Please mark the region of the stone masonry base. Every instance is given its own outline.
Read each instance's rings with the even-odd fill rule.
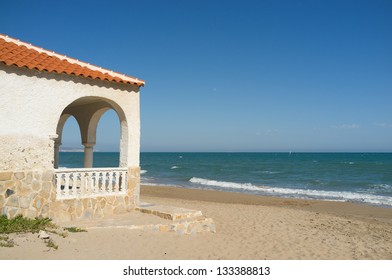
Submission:
[[[49,217],[55,222],[100,218],[103,218],[133,210],[138,202],[138,196],[140,177],[140,167],[128,168],[128,186],[127,193],[123,195],[104,196],[100,196],[88,198],[72,199],[56,200],[55,182],[54,175],[55,170],[35,171],[30,170],[24,171],[4,171],[0,172],[0,215],[6,215],[9,219],[19,215],[31,218],[38,217]]]

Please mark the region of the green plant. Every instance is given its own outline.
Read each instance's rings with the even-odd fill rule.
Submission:
[[[35,233],[39,232],[39,230],[45,230],[48,228],[53,228],[51,229],[58,227],[52,223],[51,219],[47,218],[33,218],[35,219],[26,218],[21,215],[19,215],[11,219],[9,219],[4,215],[0,217],[0,233],[6,233],[4,234],[15,233],[19,233],[23,232],[24,233],[28,232]]]
[[[9,220],[4,214],[0,218],[0,234],[23,233],[37,233],[42,230],[61,236],[64,238],[68,235],[67,232],[63,232],[53,223],[51,219],[47,218],[36,218],[32,219],[24,217],[21,214]],[[0,247],[12,247],[15,245],[14,241],[7,236],[0,235]],[[73,233],[80,232],[87,232],[86,230],[81,228],[75,227],[67,227],[63,230]],[[52,239],[48,239],[44,241],[47,247],[52,248],[57,250],[59,246],[55,244]]]
[[[0,247],[14,247],[15,244],[14,241],[7,236],[0,236]]]
[[[67,232],[62,229],[56,228],[58,229],[46,229],[47,232],[50,233],[58,235],[64,238],[66,238],[68,236],[68,232]]]
[[[74,233],[79,232],[87,232],[87,230],[81,228],[75,227],[65,227],[64,230],[68,230],[66,231]]]
[[[11,219],[9,219],[4,215],[0,217],[0,234],[23,233],[36,233],[41,230],[45,230],[53,232],[58,227],[48,218],[36,218],[32,219],[24,217],[21,214]],[[7,236],[0,236],[0,247],[12,247],[15,245],[14,241]],[[45,241],[48,247],[55,248],[53,249],[58,249],[58,246],[51,240],[47,240],[49,241]]]
[[[46,246],[50,248],[52,248],[56,250],[58,249],[58,245],[55,244],[52,239],[47,239],[46,241],[45,239]]]

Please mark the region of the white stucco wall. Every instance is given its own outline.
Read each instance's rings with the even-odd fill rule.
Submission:
[[[53,141],[48,141],[48,139],[37,137],[33,137],[27,134],[14,134],[10,135],[0,135],[0,171],[11,170],[38,170],[45,169],[45,170],[53,168]]]
[[[35,70],[23,69],[14,66],[10,67],[0,63],[0,170],[17,169],[48,169],[53,168],[53,137],[56,133],[57,125],[61,114],[68,105],[79,98],[89,96],[94,97],[100,97],[118,104],[126,115],[128,126],[127,135],[121,135],[128,138],[128,147],[126,157],[127,167],[139,166],[140,134],[140,111],[139,90],[138,86],[122,85],[114,83],[59,74],[44,73]]]

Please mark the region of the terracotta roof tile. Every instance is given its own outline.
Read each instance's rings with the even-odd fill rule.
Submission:
[[[89,78],[116,82],[118,83],[133,84],[139,86],[144,86],[145,82],[136,78],[128,76],[108,70],[95,66],[52,52],[36,47],[1,34],[0,35],[0,61],[9,66],[14,65],[18,67],[25,67],[42,71],[61,73]]]

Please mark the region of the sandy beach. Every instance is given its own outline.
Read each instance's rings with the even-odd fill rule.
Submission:
[[[65,238],[53,234],[52,238],[59,247],[57,250],[49,248],[33,234],[10,235],[19,246],[8,248],[0,247],[0,259],[164,259],[251,259],[260,260],[291,259],[322,260],[361,259],[392,260],[392,209],[340,202],[301,200],[259,196],[235,193],[156,186],[143,186],[141,190],[141,201],[201,210],[206,217],[212,218],[215,222],[217,232],[193,235],[181,235],[170,232],[132,230],[120,228],[100,229],[91,229],[87,232],[71,233]],[[138,218],[144,220],[146,214],[138,213]]]

